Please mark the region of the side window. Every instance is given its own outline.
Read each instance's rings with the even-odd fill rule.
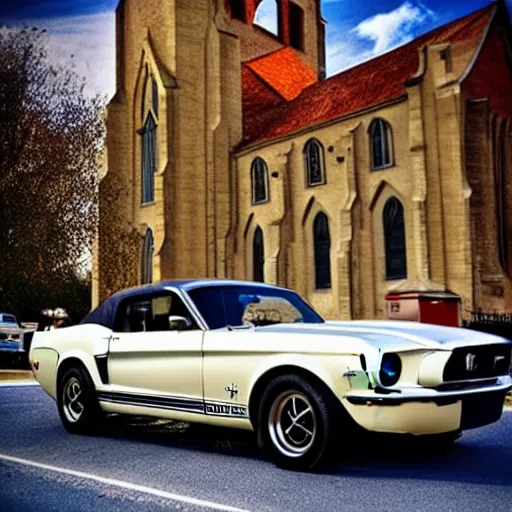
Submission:
[[[188,293],[201,315],[211,330],[223,328],[227,326],[226,315],[224,307],[224,301],[221,288],[212,286],[212,287],[197,288],[190,291]]]
[[[184,330],[194,330],[198,328],[189,310],[178,295],[170,293],[150,296],[142,296],[127,300],[121,307],[120,316],[117,323],[117,330],[123,332],[157,332],[175,330],[171,328],[171,323],[169,318],[172,316],[179,316],[188,319],[191,325]]]
[[[227,324],[234,327],[243,325],[249,322],[259,326],[280,323],[292,323],[304,321],[303,314],[300,310],[301,308],[295,301],[293,293],[286,291],[285,292],[251,286],[227,286],[223,288],[223,293],[226,310],[227,320]]]

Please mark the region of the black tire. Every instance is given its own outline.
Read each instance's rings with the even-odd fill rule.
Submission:
[[[342,404],[336,404],[329,393],[323,392],[304,378],[296,375],[286,375],[276,379],[268,385],[262,396],[258,413],[257,432],[259,449],[280,468],[311,471],[320,467],[331,461],[336,452],[335,438],[339,436],[340,415],[339,410]],[[290,420],[294,414],[300,417],[299,421]]]
[[[74,434],[91,434],[98,431],[102,423],[103,418],[103,414],[96,397],[94,385],[87,371],[81,367],[73,367],[64,371],[59,379],[57,390],[57,404],[60,417],[63,424],[67,431]],[[78,399],[72,403],[72,399],[78,392],[80,393]]]

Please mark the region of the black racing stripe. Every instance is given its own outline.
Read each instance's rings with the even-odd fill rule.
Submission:
[[[189,398],[185,398],[180,396],[164,395],[159,395],[138,393],[126,392],[111,391],[102,393],[107,394],[111,396],[122,398],[124,397],[141,399],[144,400],[149,399],[172,400],[183,401],[189,403],[203,403],[202,399]]]
[[[100,401],[107,402],[124,405],[140,406],[141,407],[161,409],[180,411],[184,412],[204,414],[204,408],[195,408],[193,409],[187,406],[179,407],[181,406],[174,406],[155,404],[144,403],[135,401],[127,400],[122,400],[107,398],[101,398]]]
[[[125,403],[136,405],[149,406],[167,408],[176,408],[182,410],[187,410],[203,412],[204,410],[204,404],[196,400],[190,400],[182,398],[164,397],[158,396],[123,393],[111,392],[113,393],[99,393],[97,398],[101,401],[108,401],[116,403]]]
[[[149,395],[137,393],[117,392],[100,392],[96,395],[99,401],[121,404],[173,410],[195,413],[201,413],[216,416],[246,418],[247,406],[227,402],[213,401],[205,402],[198,399],[189,399],[181,397],[169,397],[158,395]]]

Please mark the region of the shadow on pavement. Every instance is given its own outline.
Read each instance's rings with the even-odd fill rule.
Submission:
[[[404,478],[492,485],[512,485],[512,443],[503,438],[499,444],[495,444],[496,431],[491,439],[484,435],[479,443],[482,428],[475,437],[471,430],[453,444],[438,443],[433,439],[424,440],[400,435],[361,434],[356,437],[347,437],[346,442],[342,444],[333,464],[317,472],[324,475],[360,478],[381,478],[385,479]],[[101,435],[106,437],[216,453],[230,456],[261,460],[257,446],[255,433],[222,429],[165,420],[155,420],[142,417],[113,416],[108,418]],[[499,435],[512,436],[503,423],[498,423]]]

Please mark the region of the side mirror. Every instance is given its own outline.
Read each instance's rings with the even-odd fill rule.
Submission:
[[[176,330],[180,331],[185,330],[193,325],[192,324],[192,323],[188,318],[180,316],[175,316],[171,315],[170,317],[169,315],[169,322],[170,330]]]

